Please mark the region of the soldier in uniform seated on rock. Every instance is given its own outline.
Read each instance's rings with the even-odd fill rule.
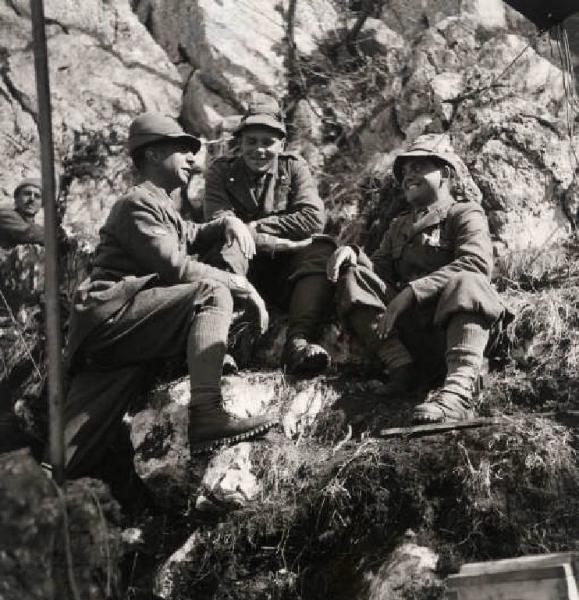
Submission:
[[[283,357],[284,365],[288,372],[300,376],[313,376],[326,370],[330,364],[330,357],[326,350],[315,342],[333,295],[333,287],[325,276],[325,266],[336,245],[331,239],[320,236],[325,224],[325,210],[306,162],[299,155],[283,151],[286,132],[279,106],[273,98],[264,95],[255,97],[237,130],[239,138],[239,155],[216,159],[207,172],[204,202],[205,219],[210,220],[234,214],[248,225],[256,245],[256,255],[250,262],[234,245],[219,248],[211,263],[233,272],[247,275],[267,301],[288,310],[289,322]]]
[[[339,247],[328,264],[328,278],[338,282],[337,297],[338,311],[346,326],[381,359],[389,373],[388,395],[395,396],[409,391],[416,377],[414,359],[405,342],[413,338],[424,348],[437,348],[434,338],[441,339],[441,350],[445,351],[446,374],[442,387],[431,393],[426,401],[415,408],[413,418],[415,422],[441,422],[467,419],[473,415],[473,390],[478,377],[491,326],[503,315],[503,306],[490,281],[493,264],[493,253],[486,216],[481,206],[473,201],[458,201],[450,194],[458,160],[451,147],[446,151],[443,135],[426,135],[419,138],[408,151],[399,155],[393,164],[394,175],[402,187],[410,210],[393,220],[371,260],[360,248],[349,246]]]
[[[249,260],[256,248],[247,227],[231,214],[204,225],[182,221],[170,194],[185,185],[194,169],[194,156],[201,144],[197,138],[185,133],[174,119],[154,113],[145,113],[133,121],[127,145],[141,180],[113,206],[100,234],[91,274],[78,288],[73,303],[67,352],[72,377],[65,405],[66,470],[69,478],[93,474],[116,430],[134,391],[149,364],[173,357],[186,357],[190,377],[191,399],[189,433],[192,451],[204,451],[224,442],[231,442],[260,434],[275,422],[264,416],[237,418],[224,411],[220,382],[234,298],[243,298],[255,309],[261,331],[267,327],[268,317],[264,302],[244,276],[230,273],[198,261],[192,256],[217,243],[235,243]]]
[[[44,245],[44,228],[35,223],[35,218],[42,206],[41,191],[41,180],[34,178],[29,178],[21,181],[14,190],[14,209],[0,208],[0,247],[7,249],[17,245],[31,243]]]

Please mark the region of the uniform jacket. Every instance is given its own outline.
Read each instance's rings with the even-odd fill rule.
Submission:
[[[440,201],[415,220],[413,213],[406,213],[393,220],[378,249],[370,259],[361,251],[359,260],[360,264],[373,268],[383,281],[401,287],[409,283],[419,304],[438,297],[453,277],[460,273],[468,272],[481,275],[490,282],[493,265],[493,253],[486,215],[479,204],[471,202]]]
[[[0,247],[5,248],[10,248],[19,244],[32,243],[40,244],[44,245],[44,231],[43,227],[25,220],[16,210],[10,209],[0,209]]]
[[[264,198],[262,207],[251,189],[250,174],[241,157],[226,157],[218,159],[209,168],[206,178],[204,205],[204,213],[207,220],[233,213],[246,223],[253,222],[256,234],[256,244],[258,249],[268,251],[275,247],[275,238],[284,238],[292,240],[302,240],[322,231],[325,224],[325,210],[306,162],[294,153],[280,153],[271,172],[266,175]]]
[[[93,268],[90,277],[81,284],[75,294],[70,324],[69,355],[70,359],[91,330],[116,312],[140,290],[152,284],[163,286],[192,282],[202,278],[215,279],[227,285],[228,274],[215,268],[197,261],[191,254],[207,249],[216,239],[223,236],[223,219],[201,225],[183,220],[167,194],[148,181],[132,188],[129,193],[114,204],[108,217],[100,232],[100,241],[96,250]]]

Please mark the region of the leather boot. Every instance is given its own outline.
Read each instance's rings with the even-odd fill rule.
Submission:
[[[191,455],[208,452],[221,446],[229,445],[261,435],[277,423],[277,419],[266,415],[241,418],[231,415],[224,409],[221,399],[215,399],[214,401],[192,406],[190,410],[189,431],[190,449]]]
[[[331,358],[327,351],[320,345],[309,343],[306,339],[298,337],[293,337],[288,340],[285,345],[283,355],[283,362],[287,373],[299,377],[313,377],[326,371],[330,366],[331,362]]]
[[[475,417],[475,412],[473,406],[472,396],[461,395],[444,389],[434,391],[425,402],[416,406],[413,412],[412,419],[413,423],[417,424],[430,423],[443,423],[461,421],[471,419]]]
[[[333,289],[325,274],[313,274],[302,277],[295,283],[291,296],[289,310],[289,319],[286,344],[284,350],[283,361],[288,373],[302,377],[312,377],[321,373],[330,367],[331,360],[326,350],[318,344],[312,343],[318,336],[322,323],[327,320],[327,311],[332,301]]]

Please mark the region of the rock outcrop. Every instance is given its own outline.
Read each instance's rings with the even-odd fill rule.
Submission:
[[[73,232],[94,238],[112,203],[127,186],[131,176],[124,145],[130,120],[146,109],[175,115],[179,112],[182,82],[178,71],[155,42],[124,0],[106,2],[99,0],[62,2],[51,0],[45,3],[47,30],[57,177],[61,180],[61,197],[66,206],[64,225]],[[11,204],[12,190],[21,177],[39,171],[39,147],[36,127],[37,109],[29,4],[22,0],[16,0],[0,4],[0,132],[0,152],[4,158],[0,179],[0,203]]]
[[[286,94],[288,77],[288,55],[291,50],[311,54],[326,36],[337,27],[340,16],[333,2],[326,0],[272,3],[255,0],[214,2],[210,0],[196,0],[160,2],[155,0],[138,0],[134,4],[137,13],[172,61],[189,75],[183,98],[182,115],[185,123],[207,136],[211,136],[223,118],[242,112],[248,93],[255,91],[265,91],[282,97]]]
[[[0,460],[0,596],[5,600],[20,600],[27,598],[42,600],[64,600],[80,598],[88,600],[105,600],[116,596],[120,589],[119,561],[121,554],[118,507],[103,484],[94,480],[80,480],[69,484],[61,492],[46,476],[26,450],[1,455]]]

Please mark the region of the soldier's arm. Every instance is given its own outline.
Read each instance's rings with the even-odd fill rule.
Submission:
[[[392,236],[394,223],[392,223],[385,233],[377,250],[372,254],[371,263],[375,272],[382,280],[391,284],[395,283],[397,279],[394,266],[394,262],[392,254]]]
[[[164,284],[175,284],[193,282],[203,278],[217,281],[232,289],[236,284],[228,273],[197,261],[188,254],[186,246],[180,244],[175,230],[165,224],[159,207],[140,197],[127,197],[114,208],[120,212],[119,219],[125,249],[141,267],[144,272],[157,273]]]
[[[263,246],[263,242],[268,240],[267,236],[282,238],[297,241],[306,239],[317,233],[322,233],[326,221],[324,204],[317,191],[316,185],[304,160],[300,158],[292,158],[289,162],[290,190],[290,200],[286,211],[256,220],[252,223],[252,229],[257,233],[256,242],[258,247]]]
[[[235,215],[235,211],[226,189],[225,180],[227,173],[227,164],[220,161],[216,160],[207,171],[205,181],[205,189],[203,202],[204,218],[208,221],[228,215]]]
[[[0,213],[0,236],[8,242],[14,244],[32,243],[44,245],[44,228],[35,224],[31,224],[25,221],[16,211],[10,210],[2,210]]]
[[[493,254],[487,219],[483,209],[477,204],[471,202],[456,204],[449,214],[449,232],[454,248],[454,259],[450,263],[435,271],[410,283],[419,304],[438,295],[453,276],[463,271],[482,274],[490,278],[493,266]]]

